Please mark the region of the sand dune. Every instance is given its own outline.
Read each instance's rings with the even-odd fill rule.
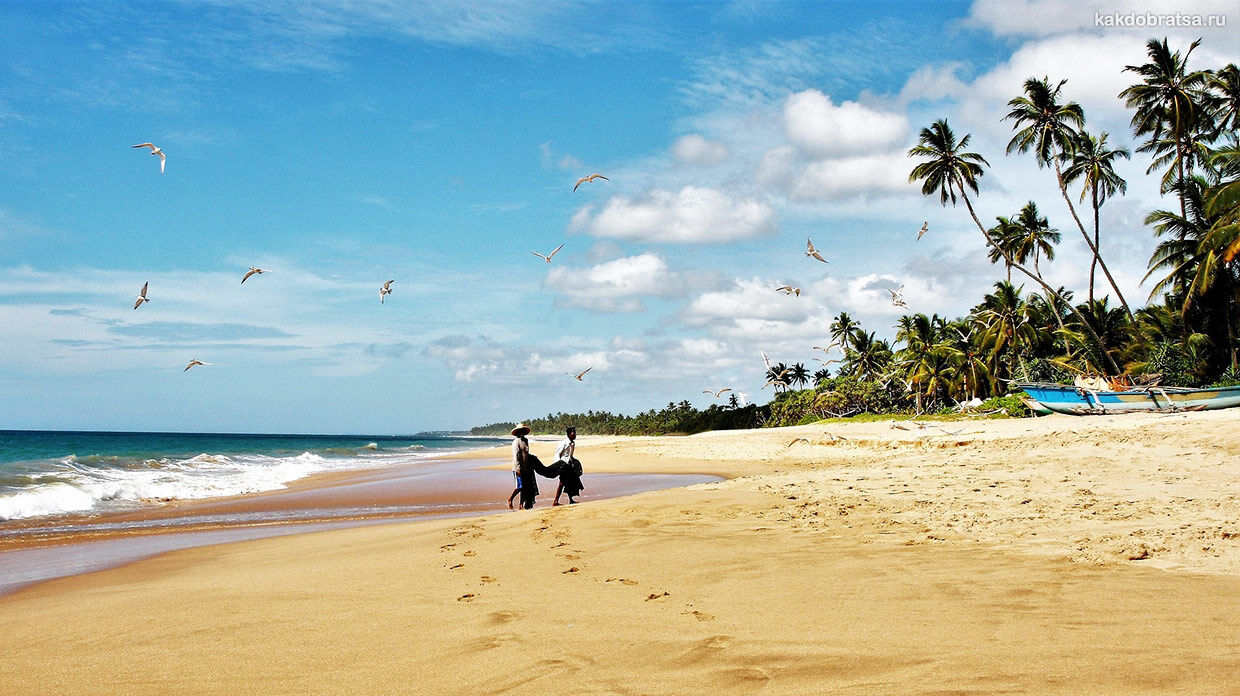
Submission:
[[[956,433],[896,430],[888,423],[826,425],[673,438],[582,438],[579,451],[588,473],[607,471],[714,472],[732,480],[573,506],[318,533],[183,551],[105,572],[48,582],[0,599],[0,678],[4,693],[154,693],[697,694],[1083,694],[1236,693],[1240,669],[1240,475],[1235,442],[1240,411],[1188,415],[943,423]],[[554,445],[535,442],[540,457]]]

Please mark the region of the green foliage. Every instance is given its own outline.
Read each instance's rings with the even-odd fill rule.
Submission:
[[[863,380],[855,376],[843,376],[823,380],[816,388],[779,394],[770,405],[770,416],[765,425],[774,427],[812,423],[824,419],[862,413],[890,413],[909,408],[911,404],[906,398],[896,396],[878,382],[871,380]]]
[[[978,410],[983,412],[998,409],[1002,409],[1007,416],[1016,418],[1031,417],[1032,412],[1017,395],[991,397],[982,403]]]
[[[1189,387],[1197,386],[1198,382],[1193,373],[1194,362],[1187,353],[1179,344],[1167,341],[1158,344],[1152,353],[1147,366],[1148,372],[1162,374],[1162,385]]]
[[[766,420],[769,410],[768,406],[749,405],[737,408],[714,405],[700,411],[686,401],[678,403],[670,403],[661,410],[651,410],[631,416],[591,411],[584,414],[549,413],[546,417],[523,420],[534,434],[562,434],[568,426],[575,426],[580,435],[644,435],[689,434],[711,430],[744,429],[758,427]],[[515,423],[503,422],[470,428],[471,435],[505,436],[510,434]]]
[[[1233,367],[1229,367],[1215,382],[1209,385],[1211,387],[1225,387],[1240,386],[1240,371]]]

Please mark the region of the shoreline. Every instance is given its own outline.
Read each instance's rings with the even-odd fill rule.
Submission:
[[[376,525],[187,549],[100,572],[49,580],[0,598],[0,630],[8,637],[0,677],[12,694],[56,693],[389,693],[417,673],[419,693],[542,693],[568,685],[585,693],[684,694],[751,693],[1229,693],[1240,676],[1240,445],[1228,436],[1240,427],[1240,409],[1204,413],[981,421],[920,428],[912,421],[825,424],[669,438],[579,438],[580,456],[590,474],[713,470],[724,480],[554,508],[545,495],[533,511]]]

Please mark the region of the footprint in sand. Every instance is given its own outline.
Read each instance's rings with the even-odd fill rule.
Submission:
[[[515,634],[509,633],[503,633],[493,636],[487,636],[477,639],[474,644],[478,650],[489,650],[499,648],[516,641],[519,637]]]
[[[476,551],[470,550],[466,551],[462,554],[465,557],[472,557],[476,556]]]
[[[712,621],[716,618],[713,615],[696,610],[691,611],[683,612],[684,614],[692,616],[699,621]]]
[[[625,578],[609,578],[604,581],[608,583],[615,582],[619,582],[625,585],[633,586],[638,584],[637,581]]]
[[[458,601],[465,602],[473,600],[477,596],[472,593],[468,593],[458,597]]]
[[[563,571],[562,570],[562,574],[567,574],[576,573],[580,571],[581,570],[577,567],[575,566]]]
[[[497,582],[497,578],[489,576],[484,575],[480,577],[480,581],[484,583],[492,583]]]
[[[660,594],[653,593],[649,594],[646,600],[647,601],[657,600],[663,597],[670,596],[670,592],[665,591]]]
[[[495,625],[507,624],[516,620],[520,616],[519,612],[503,610],[489,614],[490,622]]]

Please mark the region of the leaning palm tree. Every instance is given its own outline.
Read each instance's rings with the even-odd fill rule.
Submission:
[[[1148,62],[1139,66],[1127,65],[1125,71],[1136,73],[1142,81],[1123,89],[1118,96],[1124,99],[1127,107],[1135,109],[1130,123],[1136,136],[1147,135],[1151,138],[1139,151],[1166,151],[1169,146],[1173,154],[1164,184],[1168,189],[1172,182],[1183,182],[1192,171],[1193,140],[1198,140],[1209,100],[1207,90],[1210,81],[1208,71],[1189,71],[1187,67],[1188,58],[1201,42],[1194,41],[1186,52],[1172,51],[1165,37],[1161,42],[1152,38],[1147,43]],[[1181,216],[1187,216],[1187,202],[1181,199]]]
[[[1071,184],[1079,179],[1082,183],[1081,202],[1090,195],[1093,210],[1095,255],[1090,267],[1089,284],[1089,301],[1094,299],[1095,272],[1100,256],[1100,207],[1110,196],[1126,193],[1126,181],[1115,172],[1114,163],[1118,158],[1129,159],[1131,153],[1125,148],[1108,149],[1107,144],[1108,133],[1104,132],[1096,137],[1082,131],[1076,138],[1075,146],[1070,155],[1070,162],[1063,172],[1064,184]]]
[[[1040,80],[1029,77],[1024,84],[1024,95],[1008,101],[1011,110],[1004,118],[1014,122],[1013,127],[1017,130],[1007,147],[1007,153],[1033,151],[1039,167],[1053,166],[1061,193],[1078,228],[1093,256],[1103,270],[1121,303],[1132,317],[1128,305],[1101,256],[1095,243],[1091,239],[1077,213],[1067,190],[1067,181],[1060,164],[1070,157],[1076,145],[1079,131],[1085,120],[1082,108],[1075,102],[1061,103],[1060,96],[1065,80],[1052,87],[1047,77]]]
[[[998,246],[981,222],[972,206],[968,191],[978,192],[978,180],[984,173],[983,165],[988,164],[982,156],[965,150],[970,139],[969,134],[957,140],[946,120],[939,120],[920,132],[918,144],[909,150],[908,155],[925,158],[911,171],[909,181],[922,181],[922,193],[927,196],[938,193],[942,204],[946,205],[949,201],[954,205],[958,199],[963,201],[974,222],[985,238],[988,246],[994,248]],[[1048,292],[1054,294],[1054,290],[1037,274],[1015,261],[1010,253],[1004,252],[1004,257],[1011,266],[1036,282]],[[1098,336],[1091,329],[1091,338],[1100,343]],[[1120,372],[1119,366],[1112,364],[1115,375]]]

